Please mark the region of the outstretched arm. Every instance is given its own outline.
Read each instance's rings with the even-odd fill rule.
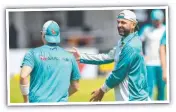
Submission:
[[[81,53],[75,48],[74,48],[68,52],[74,53],[73,54],[76,58],[78,60],[82,63],[89,64],[93,64],[97,65],[110,63],[114,61],[115,51],[116,53],[116,47],[115,47],[107,53],[97,54],[93,54]]]

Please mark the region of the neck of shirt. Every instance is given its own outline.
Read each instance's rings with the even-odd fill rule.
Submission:
[[[124,37],[121,38],[121,42],[125,44],[126,43],[138,34],[137,31],[136,32],[130,33],[128,36]]]
[[[59,46],[59,43],[48,43],[45,45],[52,46]]]

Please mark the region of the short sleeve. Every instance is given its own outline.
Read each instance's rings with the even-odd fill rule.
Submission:
[[[139,31],[139,36],[140,40],[145,41],[146,37],[146,34],[148,34],[148,32],[151,26],[147,24],[148,25],[144,25]]]
[[[78,65],[75,58],[74,57],[73,55],[72,62],[72,67],[73,65],[72,69],[71,80],[79,80],[80,78],[80,72],[78,66]]]
[[[24,57],[23,60],[21,67],[26,66],[30,66],[33,70],[34,66],[34,60],[33,51],[31,50],[27,52]]]
[[[160,45],[166,45],[166,33],[165,31],[160,42]]]

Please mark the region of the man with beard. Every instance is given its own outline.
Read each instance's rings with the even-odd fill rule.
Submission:
[[[105,93],[109,91],[110,89],[114,88],[116,101],[146,101],[150,100],[149,97],[148,92],[147,77],[146,66],[144,60],[144,58],[142,52],[142,44],[138,37],[137,30],[138,30],[136,17],[135,13],[129,10],[123,10],[117,17],[117,23],[118,23],[117,27],[119,34],[119,35],[123,37],[118,41],[118,45],[111,50],[108,54],[102,54],[92,55],[84,53],[79,53],[77,49],[75,48],[71,51],[77,59],[78,60],[82,63],[90,64],[94,64],[98,65],[108,63],[115,61],[116,62],[114,70],[112,72],[106,80],[104,84],[98,89],[92,92],[92,97],[89,101],[101,101]]]

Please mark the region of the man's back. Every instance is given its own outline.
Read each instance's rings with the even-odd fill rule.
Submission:
[[[24,59],[23,64],[27,65],[32,67],[33,69],[30,76],[30,86],[29,101],[32,102],[56,102],[67,101],[68,99],[68,91],[71,79],[72,80],[76,80],[80,78],[79,73],[79,71],[75,60],[73,56],[58,46],[50,44],[49,44],[33,49],[31,49],[26,55]]]

